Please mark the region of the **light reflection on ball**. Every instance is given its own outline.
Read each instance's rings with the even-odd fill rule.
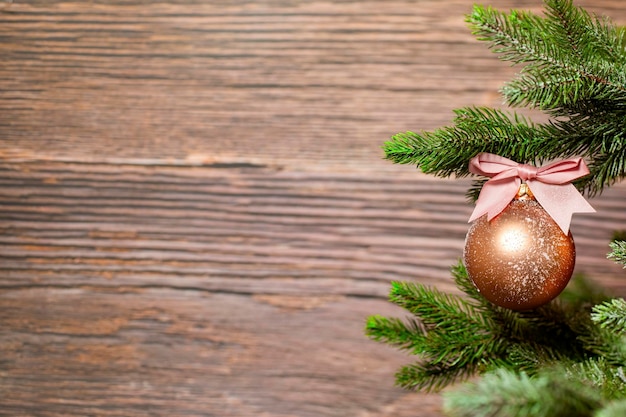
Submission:
[[[573,272],[575,261],[575,246],[570,232],[567,237],[554,221],[535,199],[513,200],[504,211],[490,221],[484,216],[472,223],[466,238],[464,253],[464,262],[470,277],[481,293],[490,301],[497,305],[515,310],[525,310],[538,307],[552,300],[565,288]]]
[[[509,253],[515,253],[520,251],[527,250],[528,241],[529,237],[523,228],[515,224],[513,224],[508,227],[503,228],[500,232],[497,238],[504,252]]]

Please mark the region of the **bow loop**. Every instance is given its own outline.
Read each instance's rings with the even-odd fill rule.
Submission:
[[[503,210],[515,196],[522,180],[526,182],[536,199],[561,228],[564,233],[568,233],[572,214],[576,212],[596,212],[570,182],[576,179],[586,175],[590,172],[582,158],[574,158],[557,162],[538,168],[531,165],[521,164],[500,156],[488,153],[481,153],[470,160],[469,169],[471,173],[492,177],[483,186],[474,210],[470,218],[470,222],[487,213],[489,221]]]

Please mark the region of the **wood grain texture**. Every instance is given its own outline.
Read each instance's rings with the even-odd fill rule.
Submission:
[[[381,160],[380,144],[396,131],[434,128],[450,122],[452,109],[465,105],[499,105],[498,87],[513,73],[470,36],[462,19],[472,1],[169,1],[159,2],[121,1],[0,1],[0,416],[102,416],[439,417],[440,396],[407,392],[392,386],[396,368],[415,359],[363,337],[364,320],[369,314],[404,315],[386,300],[390,280],[414,280],[454,292],[448,268],[459,259],[471,209],[463,199],[469,181],[437,180]],[[572,227],[578,250],[577,268],[619,295],[626,295],[621,269],[604,258],[612,231],[624,228],[626,187],[620,184],[593,201],[597,215],[576,215]],[[577,2],[626,23],[626,13],[618,0]],[[493,0],[494,7],[541,8],[541,2]]]
[[[450,121],[452,109],[465,105],[500,105],[497,89],[514,72],[508,65],[497,61],[483,45],[473,39],[463,20],[471,8],[471,0],[377,1],[316,1],[183,1],[154,3],[134,1],[92,2],[47,1],[9,4],[3,8],[0,27],[3,89],[0,104],[0,127],[8,143],[2,151],[9,157],[116,162],[120,160],[140,162],[165,161],[169,163],[245,162],[322,169],[388,165],[380,160],[380,142],[400,130],[434,128]],[[609,12],[618,21],[624,14],[615,0],[581,2],[592,10]],[[506,9],[513,7],[541,9],[539,0],[510,1],[498,0],[492,5]]]

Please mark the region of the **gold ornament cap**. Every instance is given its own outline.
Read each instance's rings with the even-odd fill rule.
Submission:
[[[517,200],[536,200],[530,188],[526,183],[522,183],[519,188],[517,193],[514,199]]]

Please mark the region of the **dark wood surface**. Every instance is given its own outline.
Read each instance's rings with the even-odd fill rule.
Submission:
[[[434,128],[451,122],[452,109],[467,105],[501,105],[497,90],[514,70],[494,57],[470,35],[463,20],[473,1],[161,1],[13,1],[0,1],[0,416],[108,416],[325,417],[440,416],[440,396],[403,391],[393,386],[395,369],[415,359],[363,337],[364,320],[371,314],[404,315],[385,300],[391,280],[415,280],[455,292],[448,270],[460,257],[470,209],[464,199],[468,180],[437,180],[382,160],[380,146],[393,132]],[[626,187],[620,184],[593,201],[598,214],[575,216],[572,228],[578,248],[578,269],[619,295],[626,294],[622,270],[604,258],[612,231],[624,228]],[[626,24],[626,10],[620,0],[584,0],[577,3]],[[541,10],[541,1],[491,1],[493,7]]]

